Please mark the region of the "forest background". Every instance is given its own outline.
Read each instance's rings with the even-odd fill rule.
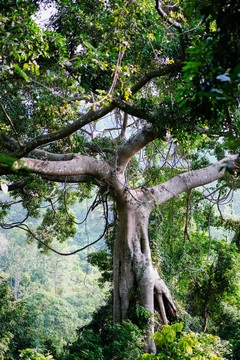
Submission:
[[[239,227],[239,92],[240,66],[239,1],[87,1],[55,1],[55,11],[42,28],[37,25],[36,17],[40,8],[47,9],[53,5],[50,1],[3,0],[0,6],[1,42],[1,115],[1,156],[0,161],[1,191],[0,277],[0,358],[5,359],[89,359],[168,359],[238,359],[240,350],[239,265],[240,232]]]

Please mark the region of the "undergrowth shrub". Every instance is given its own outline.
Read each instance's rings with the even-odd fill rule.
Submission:
[[[112,326],[108,324],[104,331],[99,333],[94,332],[92,329],[84,329],[79,332],[78,339],[68,347],[64,360],[134,360],[141,359],[142,351],[141,349],[142,345],[142,334],[138,327],[130,322],[124,322],[124,324]]]
[[[157,346],[157,355],[147,354],[143,354],[142,359],[147,360],[163,360],[168,359],[183,360],[187,359],[194,360],[219,360],[226,359],[230,354],[229,342],[223,341],[218,337],[210,334],[196,333],[191,332],[188,334],[182,331],[183,327],[183,323],[178,323],[171,325],[162,325],[162,332],[155,332],[154,339]]]

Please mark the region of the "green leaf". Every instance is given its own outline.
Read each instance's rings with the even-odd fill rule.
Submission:
[[[180,350],[183,354],[192,354],[193,352],[193,348],[192,350],[193,343],[192,339],[191,339],[188,337],[183,337],[185,338],[181,338],[179,342],[178,346]]]
[[[172,343],[176,337],[176,333],[172,327],[170,326],[168,326],[164,325],[162,329],[162,332],[167,342]]]
[[[183,322],[179,322],[181,323],[178,323],[171,325],[172,329],[173,329],[177,332],[181,332],[183,328]]]
[[[155,359],[155,355],[153,355],[145,353],[145,354],[142,355],[142,359],[147,360],[154,360]]]
[[[14,68],[16,73],[20,76],[24,78],[28,83],[29,81],[29,79],[26,73],[22,70],[18,64],[14,64]]]
[[[154,336],[154,340],[157,346],[161,346],[164,342],[164,338],[163,334],[159,332],[155,332]]]

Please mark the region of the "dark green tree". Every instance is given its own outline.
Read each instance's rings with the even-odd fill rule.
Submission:
[[[214,330],[214,317],[223,316],[224,310],[223,311],[224,301],[233,294],[236,294],[238,285],[237,280],[236,251],[235,246],[221,242],[220,242],[213,245],[214,250],[208,263],[203,270],[194,275],[190,286],[188,303],[190,308],[190,313],[202,317],[203,321],[202,331],[206,333],[208,325],[208,321],[213,319],[212,326]],[[224,327],[229,325],[225,322],[217,321],[219,327],[223,329],[219,331],[225,338],[227,334],[224,334]],[[232,327],[235,327],[232,322]]]
[[[33,314],[28,311],[23,301],[16,301],[13,296],[9,284],[5,281],[1,280],[0,285],[0,332],[1,350],[4,354],[0,353],[3,359],[9,360],[13,358],[17,358],[18,354],[18,350],[23,349],[27,347],[36,347],[40,345],[39,340],[36,336],[35,328],[37,327],[36,318]]]

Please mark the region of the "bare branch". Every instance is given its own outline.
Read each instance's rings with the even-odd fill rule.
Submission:
[[[113,98],[112,103],[121,110],[128,114],[138,118],[147,120],[152,123],[155,121],[156,117],[152,114],[148,112],[144,109],[139,108],[129,103],[128,102],[118,98]]]
[[[162,0],[156,0],[156,9],[157,11],[164,21],[172,27],[174,27],[178,32],[180,34],[179,39],[182,51],[182,57],[184,60],[185,56],[185,44],[183,36],[183,29],[181,24],[175,20],[166,12],[164,10],[160,3],[162,3]],[[165,3],[164,6],[166,6]]]
[[[65,102],[70,103],[72,102],[84,100],[85,99],[81,96],[76,96],[71,98],[67,98],[63,96],[56,90],[51,88],[40,82],[35,80],[36,79],[30,79],[31,82],[41,87],[42,87],[47,90],[53,95],[56,97],[58,97],[65,101]]]
[[[30,229],[26,224],[1,224],[1,227],[4,229],[10,229],[15,227],[23,230],[26,232],[41,244],[42,244],[43,248],[50,250],[55,253],[62,256],[68,256],[73,255],[84,250],[89,247],[100,241],[104,236],[106,232],[107,228],[107,222],[106,222],[104,231],[100,237],[91,243],[86,245],[85,246],[74,251],[70,253],[63,253],[59,251],[55,250],[55,249],[48,245],[33,233]]]
[[[156,9],[161,17],[162,17],[164,21],[166,21],[169,25],[175,27],[181,34],[183,30],[181,24],[174,20],[165,12],[160,4],[161,0],[156,0]]]
[[[121,131],[120,138],[123,139],[125,138],[125,135],[127,127],[128,118],[128,114],[124,112],[124,116],[123,123]]]
[[[23,158],[19,161],[15,161],[12,168],[16,170],[27,170],[39,174],[44,177],[67,177],[65,176],[73,177],[81,175],[87,176],[92,176],[103,181],[110,182],[111,176],[111,168],[109,164],[93,157],[88,156],[76,155],[72,160],[62,161],[47,161],[39,160],[31,158]]]
[[[0,223],[0,226],[4,229],[10,229],[16,227],[21,229],[28,233],[31,236],[40,243],[43,247],[43,248],[48,249],[59,255],[64,256],[70,256],[82,251],[98,242],[104,237],[107,231],[108,225],[108,208],[107,203],[103,201],[103,206],[105,221],[105,226],[102,234],[94,241],[70,253],[63,253],[58,251],[54,249],[43,241],[32,232],[27,224],[24,224],[25,220],[28,218],[29,214],[27,212],[27,215],[23,221],[15,223],[8,224],[4,223]]]
[[[216,133],[216,131],[211,131],[211,129],[207,128],[202,128],[196,125],[195,124],[194,128],[196,131],[202,134],[207,134],[209,136],[215,136],[219,137],[220,136],[224,137],[228,137],[233,134],[229,131],[223,132],[225,131],[220,131]]]
[[[19,136],[12,121],[10,117],[7,113],[3,105],[1,104],[0,103],[1,107],[1,108],[5,116],[9,122],[12,128],[12,129],[16,136],[19,146],[20,146],[20,143]]]
[[[125,168],[130,160],[135,154],[149,143],[155,139],[159,136],[159,133],[155,130],[154,130],[152,126],[148,126],[143,128],[142,131],[139,132],[128,140],[118,149],[116,157],[117,159],[117,166]]]
[[[104,116],[110,112],[114,109],[114,105],[110,103],[110,105],[104,108],[98,109],[100,110],[95,111],[91,109],[85,114],[81,116],[77,121],[72,124],[68,125],[62,129],[58,131],[48,134],[37,137],[29,142],[13,153],[10,156],[14,157],[15,156],[19,158],[29,153],[41,145],[47,144],[54,141],[65,138],[89,123],[98,119]]]
[[[96,110],[91,109],[86,113],[81,115],[78,120],[73,123],[68,125],[62,129],[54,132],[37,137],[31,140],[25,144],[19,144],[18,149],[13,152],[10,156],[20,158],[26,155],[31,152],[38,147],[52,142],[61,139],[65,138],[72,134],[86,125],[105,116],[111,112],[116,106],[120,108],[122,107],[126,108],[126,103],[122,102],[121,103],[121,99],[115,99],[112,103],[106,107]],[[134,94],[142,88],[146,84],[154,78],[155,78],[180,71],[182,63],[178,62],[173,64],[162,66],[158,69],[150,72],[144,75],[142,79],[137,82],[131,89],[131,93]],[[136,116],[136,111],[131,110],[128,106],[129,113],[135,116],[142,117],[137,115]]]
[[[100,193],[100,192],[97,193],[93,202],[90,207],[89,207],[83,220],[79,222],[74,219],[69,213],[68,209],[67,208],[66,192],[66,188],[64,188],[64,205],[66,214],[71,221],[75,224],[80,225],[84,223],[87,219],[90,212],[91,211],[92,211],[98,206],[101,201],[103,205],[103,199],[98,200]]]
[[[174,64],[164,65],[161,66],[157,69],[149,72],[144,75],[136,84],[131,87],[131,93],[134,94],[136,93],[142,88],[149,82],[153,79],[156,78],[170,74],[174,74],[178,73],[181,69],[183,64],[178,60],[176,60]]]
[[[35,149],[30,153],[40,159],[54,161],[62,161],[71,160],[77,155],[73,153],[63,154],[57,154],[46,151],[45,150]],[[5,134],[2,134],[1,137],[4,142],[3,146],[7,149],[11,151],[15,151],[18,147],[18,142],[14,139],[10,137]],[[21,146],[23,146],[22,143]]]
[[[157,185],[148,189],[150,196],[151,194],[153,204],[161,204],[170,199],[182,193],[192,189],[199,186],[205,185],[214,181],[220,179],[224,176],[225,172],[228,162],[231,162],[234,167],[234,163],[238,158],[238,154],[234,155],[231,155],[212,165],[208,167],[201,169],[188,172],[181,174],[176,175],[171,179],[162,184]]]
[[[8,186],[8,191],[10,192],[14,190],[21,189],[26,185],[28,178],[24,178],[24,179],[13,183],[9,185]]]

